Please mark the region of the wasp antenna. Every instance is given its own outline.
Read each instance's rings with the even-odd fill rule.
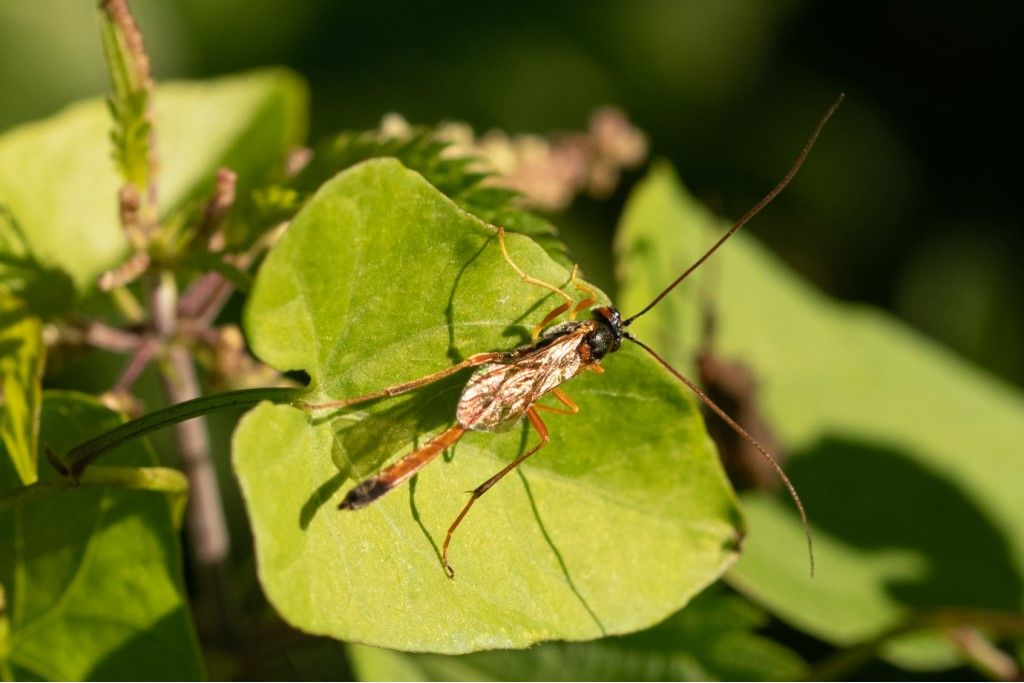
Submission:
[[[759,202],[744,215],[696,261],[640,311],[623,322],[623,326],[627,327],[638,318],[648,312],[707,259],[726,241],[737,231],[754,217],[777,196],[782,192],[791,181],[802,165],[826,124],[844,99],[845,94],[841,93],[825,112],[789,170],[780,182]]]
[[[810,566],[810,576],[814,576],[815,566],[812,533],[804,507],[794,486],[774,457],[744,429],[724,411],[711,400],[709,396],[691,381],[672,366],[655,351],[632,335],[627,332],[624,337],[645,350],[694,393],[714,412],[734,430],[756,448],[771,465],[787,489],[799,513],[806,536]]]

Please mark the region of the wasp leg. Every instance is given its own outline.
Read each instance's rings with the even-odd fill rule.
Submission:
[[[579,413],[580,407],[571,398],[557,387],[551,390],[554,395],[566,408],[560,408],[537,404],[533,406],[539,410],[543,410],[557,414],[573,415]]]
[[[440,453],[454,444],[463,436],[466,430],[460,425],[455,425],[433,439],[422,447],[410,453],[388,467],[362,482],[350,490],[339,505],[339,509],[354,510],[364,507],[411,477]]]
[[[379,391],[352,398],[321,403],[310,403],[300,400],[293,401],[294,406],[307,410],[336,410],[372,400],[396,396],[440,380],[452,375],[468,367],[473,367],[501,359],[505,355],[500,352],[489,352],[472,355],[459,363],[439,372],[411,381],[389,387]]]
[[[571,310],[568,317],[570,321],[575,320],[578,314],[593,305],[597,298],[596,292],[587,285],[576,282],[578,274],[578,264],[574,264],[570,275],[569,284],[573,285],[575,289],[585,295]]]
[[[498,242],[505,260],[521,278],[525,282],[539,286],[547,289],[565,300],[565,302],[554,309],[539,323],[532,329],[532,340],[537,340],[542,329],[547,326],[550,322],[573,307],[574,301],[572,297],[556,286],[530,276],[525,273],[511,258],[506,247],[505,238],[506,231],[502,227],[498,227]],[[577,268],[574,264],[570,281],[575,279]]]
[[[595,291],[587,285],[578,283],[573,283],[576,289],[584,294],[585,298],[579,301],[570,313],[570,320],[574,320],[577,314],[590,308],[597,301],[597,295]],[[574,273],[575,276],[575,268]]]
[[[533,406],[526,410],[526,414],[530,422],[540,435],[540,442],[535,446],[517,458],[493,476],[473,490],[469,500],[449,528],[442,549],[442,565],[449,578],[454,578],[454,571],[448,561],[448,548],[453,534],[477,499],[485,493],[503,477],[547,444],[549,440],[549,434],[546,426]]]

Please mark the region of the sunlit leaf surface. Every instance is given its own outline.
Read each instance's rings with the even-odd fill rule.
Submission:
[[[271,602],[290,623],[310,632],[392,648],[453,653],[500,647],[522,647],[547,638],[586,639],[644,628],[676,611],[734,561],[741,524],[733,497],[691,400],[673,380],[638,349],[628,348],[606,359],[606,375],[585,374],[564,386],[582,410],[575,416],[546,414],[552,443],[482,497],[454,538],[450,558],[458,574],[450,581],[440,568],[439,547],[466,494],[538,438],[521,423],[502,433],[471,433],[413,480],[364,510],[337,511],[342,495],[356,482],[451,424],[464,375],[411,394],[319,420],[291,406],[260,405],[244,418],[234,436],[233,456],[254,531],[260,579]],[[300,214],[259,272],[245,318],[250,341],[261,358],[282,370],[305,370],[313,380],[312,400],[352,396],[438,371],[475,352],[510,348],[526,340],[529,327],[555,306],[554,296],[521,281],[501,257],[493,228],[466,214],[419,177],[391,160],[361,164],[329,181]],[[513,257],[530,274],[563,285],[569,274],[528,239],[513,235],[508,240]]]
[[[43,346],[41,321],[30,313],[22,302],[0,290],[0,412],[0,434],[7,456],[0,464],[0,492],[20,484],[30,484],[37,479],[36,461],[39,411],[41,400],[41,382],[45,350]]]
[[[71,275],[80,291],[93,288],[97,276],[126,256],[127,244],[117,217],[117,192],[120,184],[111,155],[110,138],[111,119],[105,102],[98,98],[72,106],[49,119],[15,128],[0,136],[0,204],[6,205],[25,231],[34,258],[46,266],[58,266]],[[172,83],[159,87],[154,95],[160,160],[160,204],[165,213],[187,199],[210,193],[216,168],[226,166],[236,171],[244,187],[281,163],[286,149],[300,142],[305,133],[305,91],[301,83],[291,72],[268,70],[210,81]]]
[[[77,680],[196,679],[202,677],[202,665],[184,594],[178,534],[172,522],[168,498],[159,492],[88,488],[52,491],[27,503],[0,506],[0,582],[7,601],[3,615],[9,626],[6,657],[0,657],[0,670],[9,671],[16,680]],[[59,452],[119,424],[121,419],[90,397],[72,392],[47,392],[44,403],[40,441]],[[106,456],[105,464],[152,465],[156,459],[142,442],[134,442]]]

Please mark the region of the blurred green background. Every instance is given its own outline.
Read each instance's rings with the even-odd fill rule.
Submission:
[[[266,65],[287,65],[309,80],[312,98],[312,140],[339,130],[376,127],[385,112],[398,112],[417,124],[462,119],[477,128],[539,133],[583,128],[595,107],[617,103],[650,135],[653,157],[669,158],[693,192],[722,215],[738,217],[779,180],[823,111],[841,90],[848,97],[794,185],[748,228],[792,266],[833,297],[883,307],[1010,383],[1024,387],[1024,284],[1020,265],[1024,250],[1019,202],[1021,135],[1009,95],[1016,81],[1022,6],[1007,2],[945,7],[924,3],[702,0],[482,3],[357,3],[320,0],[287,3],[262,0],[131,0],[159,79],[211,77]],[[0,130],[53,113],[74,100],[102,94],[108,90],[93,0],[0,1]],[[614,294],[611,237],[636,170],[609,201],[580,200],[554,220],[591,278]],[[249,551],[250,535],[226,457],[218,460],[235,549],[230,600],[254,614],[265,615]],[[105,356],[77,366],[55,384],[104,390],[124,359]],[[201,603],[194,606],[211,674],[238,674],[218,658],[229,648],[215,638]],[[775,620],[768,633],[814,661],[831,649]],[[238,414],[211,416],[214,452],[224,453]],[[853,455],[832,462],[822,490],[839,490]],[[277,621],[267,620],[264,638],[252,638],[252,653],[284,642]],[[940,561],[965,551],[946,526],[935,545]],[[156,396],[155,378],[147,376],[142,394]],[[340,645],[316,641],[335,661]],[[922,497],[921,509],[942,510],[944,505]],[[703,609],[716,614],[721,610],[714,593]],[[164,453],[172,450],[166,435],[154,440]],[[984,470],[989,452],[971,460]],[[864,519],[851,517],[852,538]],[[840,508],[849,498],[829,498]]]
[[[271,64],[289,65],[310,80],[313,100],[312,138],[344,128],[374,127],[385,112],[397,111],[417,123],[459,118],[478,128],[537,132],[581,128],[594,107],[618,103],[651,136],[653,156],[669,157],[693,191],[725,216],[737,216],[779,179],[823,108],[841,90],[849,97],[794,187],[750,228],[793,266],[835,297],[880,305],[1011,382],[1024,384],[1024,279],[1019,274],[1024,245],[1019,197],[1021,134],[1014,108],[1005,106],[1014,83],[1016,42],[1024,6],[1009,1],[947,5],[929,3],[697,0],[481,3],[360,3],[319,0],[286,3],[267,0],[138,0],[133,3],[159,79],[208,76]],[[0,0],[0,130],[53,112],[73,100],[105,92],[106,83],[92,0]],[[611,289],[610,238],[625,192],[604,203],[581,201],[556,221],[591,277]]]

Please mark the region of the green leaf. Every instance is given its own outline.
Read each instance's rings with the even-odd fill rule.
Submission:
[[[180,552],[166,495],[145,491],[85,487],[55,492],[0,511],[0,584],[5,592],[9,625],[6,656],[0,664],[18,679],[134,679],[145,678],[194,679],[202,676],[202,664],[183,593]],[[43,410],[41,441],[60,453],[82,440],[118,425],[120,418],[88,396],[70,392],[46,392]],[[110,462],[122,465],[152,465],[156,458],[140,441],[111,454]]]
[[[99,274],[115,265],[126,255],[127,245],[117,215],[118,178],[110,154],[110,115],[103,100],[96,99],[76,104],[46,120],[18,127],[0,136],[0,199],[20,221],[35,259],[46,266],[57,266],[71,275],[80,290],[91,290]],[[242,192],[279,168],[286,150],[301,141],[305,133],[305,88],[296,76],[284,70],[267,70],[209,81],[172,83],[157,88],[154,99],[160,160],[160,205],[165,214],[209,192],[217,167],[226,166],[238,172]]]
[[[613,637],[585,643],[544,643],[524,652],[498,651],[455,656],[404,653],[357,645],[349,648],[358,679],[367,681],[444,680],[485,681],[614,680],[794,680],[806,676],[805,665],[795,653],[767,638],[751,632],[766,622],[763,613],[740,597],[710,588],[697,597],[683,610],[655,627],[629,636]]]
[[[0,294],[12,295],[24,301],[30,310],[45,320],[68,310],[74,301],[74,285],[69,276],[59,268],[44,266],[33,256],[27,239],[16,218],[5,205],[0,204]]]
[[[786,497],[743,496],[751,530],[742,559],[729,576],[735,585],[795,625],[835,644],[852,644],[898,624],[913,610],[944,607],[969,607],[1019,612],[1024,604],[1024,555],[1016,550],[1024,546],[1024,502],[1019,457],[1024,451],[1024,401],[1019,393],[986,376],[888,316],[874,310],[832,302],[801,282],[748,236],[739,233],[695,277],[635,326],[637,334],[660,345],[675,364],[691,364],[701,327],[696,322],[702,292],[714,300],[717,324],[716,353],[746,363],[758,378],[764,415],[789,450],[788,472],[800,492],[815,531],[818,572],[809,580],[799,519]],[[657,167],[630,198],[618,237],[625,308],[638,308],[705,250],[723,225],[684,191],[670,168]],[[917,658],[901,647],[900,663],[942,666],[949,660],[923,648]]]
[[[732,562],[741,525],[734,500],[692,401],[660,367],[631,347],[606,359],[606,375],[585,374],[565,386],[582,411],[577,416],[546,416],[552,443],[481,498],[453,540],[450,557],[458,575],[450,581],[440,567],[439,546],[470,489],[487,479],[538,437],[522,423],[503,433],[472,433],[408,483],[362,511],[338,511],[336,506],[351,485],[453,423],[461,376],[407,395],[320,420],[289,406],[260,405],[244,417],[234,435],[233,458],[254,531],[259,575],[268,598],[287,621],[308,632],[392,648],[457,653],[497,647],[523,647],[544,639],[585,639],[643,629],[679,609]],[[494,229],[460,210],[419,176],[391,159],[360,164],[327,183],[297,217],[258,273],[244,320],[256,354],[279,370],[303,369],[313,378],[312,400],[353,396],[441,370],[472,353],[515,346],[557,301],[538,287],[522,282],[501,257]],[[526,237],[509,235],[512,258],[533,276],[564,285],[569,274]]]
[[[473,158],[448,156],[445,152],[451,144],[439,138],[437,130],[425,127],[416,129],[406,136],[389,137],[377,130],[343,133],[317,144],[312,160],[289,185],[307,193],[313,191],[335,174],[356,164],[371,159],[388,157],[397,159],[405,166],[419,173],[438,190],[456,202],[460,207],[484,221],[530,237],[539,243],[560,264],[571,265],[567,249],[553,225],[541,217],[516,205],[519,193],[513,190],[486,184],[485,180],[492,174],[478,170],[481,162]]]
[[[0,290],[0,392],[0,407],[0,436],[13,470],[13,477],[6,462],[0,462],[0,492],[21,484],[30,484],[37,479],[37,443],[41,397],[41,384],[45,355],[42,337],[42,322],[27,311],[24,303]]]

